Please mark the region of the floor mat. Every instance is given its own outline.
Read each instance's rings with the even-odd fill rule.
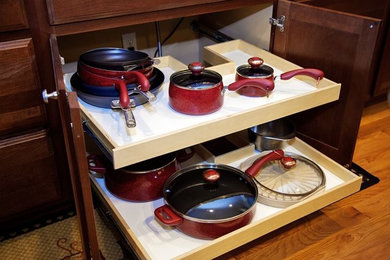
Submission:
[[[81,250],[80,233],[79,233],[77,217],[75,216],[57,222],[9,239],[0,242],[0,255],[2,259],[38,259],[83,259],[83,253]],[[106,225],[97,212],[95,210],[96,229],[98,240],[99,248],[106,260],[118,260],[124,258],[121,248],[117,240],[111,231]]]

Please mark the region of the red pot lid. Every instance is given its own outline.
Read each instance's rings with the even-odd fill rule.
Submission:
[[[214,71],[210,70],[205,70],[205,67],[199,62],[194,62],[188,65],[188,70],[179,71],[172,74],[170,78],[170,82],[176,86],[195,90],[211,88],[219,85],[222,81],[222,76],[218,73]]]
[[[263,64],[263,59],[262,59],[258,57],[253,57],[249,59],[248,60],[248,64],[242,65],[238,67],[237,66],[236,72],[241,76],[247,78],[266,78],[273,75],[274,71],[272,67]]]

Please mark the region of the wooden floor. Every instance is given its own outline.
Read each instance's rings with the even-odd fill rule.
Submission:
[[[364,112],[354,155],[353,162],[380,179],[379,183],[370,187],[299,220],[228,253],[217,259],[324,259],[390,259],[390,110],[386,101],[367,107]]]

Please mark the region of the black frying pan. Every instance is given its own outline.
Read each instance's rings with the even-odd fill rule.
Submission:
[[[88,93],[82,91],[84,82],[80,78],[76,72],[72,76],[70,81],[72,86],[72,89],[75,90],[79,98],[85,102],[89,104],[94,106],[106,108],[111,108],[112,100],[119,100],[119,93],[115,96],[101,96]],[[153,76],[152,74],[153,80],[150,81],[150,91],[156,96],[165,78],[164,74],[158,69],[154,67]],[[143,95],[133,90],[137,89],[135,84],[128,84],[127,87],[130,98],[135,105],[140,105],[148,102],[147,98]],[[114,92],[115,88],[116,87],[112,87]]]
[[[127,49],[119,48],[112,48],[108,47],[106,48],[99,48],[90,50],[80,55],[79,60],[88,65],[94,67],[102,69],[124,71],[137,70],[146,68],[153,65],[153,60],[146,53],[138,51],[132,51]]]

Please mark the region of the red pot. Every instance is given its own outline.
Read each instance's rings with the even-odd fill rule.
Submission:
[[[200,164],[191,166],[180,170],[169,177],[164,186],[163,193],[165,205],[155,209],[154,213],[156,218],[165,225],[174,226],[182,232],[193,237],[204,239],[214,239],[246,225],[252,220],[255,213],[258,194],[257,186],[253,180],[265,163],[274,160],[281,160],[288,167],[293,167],[292,162],[290,157],[284,157],[284,152],[281,150],[276,150],[258,159],[244,172],[236,168],[227,165],[219,164]]]
[[[229,85],[228,88],[229,90],[234,91],[242,95],[254,97],[268,96],[270,92],[274,89],[274,81],[276,77],[274,75],[274,71],[272,67],[263,64],[263,59],[257,57],[253,57],[247,60],[249,64],[238,66],[236,70],[235,82]],[[280,75],[280,80],[287,80],[293,77],[298,75],[302,75],[309,76],[319,81],[324,77],[324,73],[320,70],[311,68],[305,68],[303,69],[298,69],[286,72]]]
[[[178,170],[178,163],[175,153],[171,153],[154,158],[122,168],[114,171],[111,167],[105,166],[110,164],[103,164],[95,155],[88,156],[89,166],[89,170],[103,174],[105,179],[105,185],[110,192],[117,197],[125,200],[137,202],[143,202],[155,200],[162,197],[162,189],[165,182],[169,176]]]
[[[219,73],[209,70],[205,70],[203,65],[197,61],[188,65],[189,70],[180,71],[173,73],[170,78],[169,93],[169,103],[172,108],[177,111],[185,114],[196,115],[202,115],[212,113],[221,108],[223,104],[224,88],[222,81],[222,77]]]

